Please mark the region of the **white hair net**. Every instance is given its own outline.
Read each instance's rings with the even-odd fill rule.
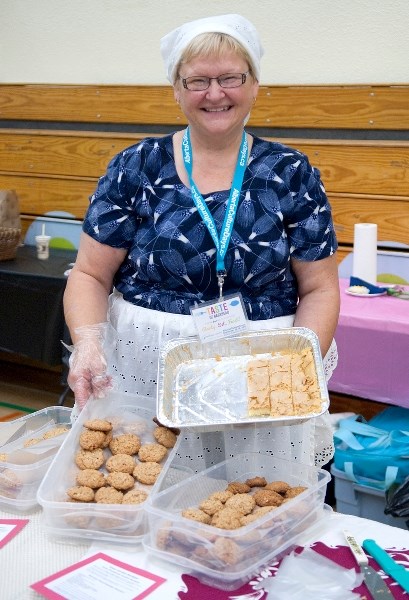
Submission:
[[[243,17],[237,14],[228,14],[211,17],[207,17],[186,23],[170,32],[161,39],[160,50],[165,64],[168,80],[173,84],[175,76],[175,70],[184,51],[192,40],[197,36],[203,33],[211,32],[227,34],[239,42],[247,51],[251,59],[255,75],[258,81],[260,78],[260,61],[264,51],[260,41],[258,33],[253,24]]]

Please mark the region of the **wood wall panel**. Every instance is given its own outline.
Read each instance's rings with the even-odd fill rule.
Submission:
[[[0,92],[0,119],[12,119],[46,121],[113,123],[162,124],[183,122],[182,114],[173,97],[172,87],[166,86],[126,86],[60,85],[1,85]]]
[[[407,195],[409,188],[409,142],[337,140],[307,140],[299,138],[281,141],[295,147],[307,155],[311,163],[319,169],[327,192],[396,195]]]
[[[409,85],[397,86],[391,85],[307,86],[277,86],[261,87],[256,104],[252,111],[251,125],[265,127],[305,128],[356,129],[370,130],[389,129],[409,129]]]
[[[105,172],[108,162],[117,152],[141,139],[141,136],[128,136],[100,134],[93,132],[82,133],[79,135],[75,132],[36,132],[24,130],[16,133],[11,130],[0,130],[0,170],[37,174],[97,178]]]
[[[279,140],[306,153],[312,164],[320,169],[327,192],[363,194],[406,195],[409,188],[409,142],[395,142],[361,141],[307,140],[300,138],[283,139]],[[50,175],[82,177],[98,177],[103,174],[109,161],[115,153],[151,134],[147,133],[128,135],[87,132],[47,132],[22,130],[18,133],[0,129],[0,170],[5,171]]]
[[[323,128],[388,130],[393,129],[409,129],[409,85],[388,85],[277,86],[261,86],[257,101],[252,110],[249,124],[253,126],[295,128]],[[36,85],[2,84],[0,90],[0,119],[40,120],[48,121],[153,124],[182,124],[186,121],[174,99],[172,87],[168,86],[70,85]]]
[[[405,197],[348,195],[329,194],[329,198],[332,208],[334,222],[339,243],[352,243],[354,235],[354,223],[378,223],[378,241],[390,241],[409,244],[409,196]]]
[[[35,215],[40,215],[46,212],[59,210],[68,212],[74,215],[75,218],[82,219],[88,206],[88,197],[94,192],[96,185],[96,180],[82,180],[26,176],[22,175],[6,174],[0,172],[0,189],[13,189],[17,192],[20,203],[20,212]]]

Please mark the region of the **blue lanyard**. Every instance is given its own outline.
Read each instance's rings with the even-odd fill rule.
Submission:
[[[214,220],[202,196],[198,190],[192,178],[193,161],[192,154],[189,128],[187,128],[184,134],[182,142],[182,152],[184,163],[189,179],[193,200],[198,210],[201,217],[214,241],[217,252],[216,269],[219,280],[220,291],[225,273],[225,265],[224,260],[232,233],[245,170],[247,165],[248,147],[246,134],[243,130],[243,134],[233,178],[232,186],[227,204],[225,216],[219,237]]]

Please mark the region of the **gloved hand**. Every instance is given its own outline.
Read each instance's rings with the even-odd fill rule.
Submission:
[[[75,329],[78,339],[74,345],[67,348],[72,351],[69,361],[70,370],[67,380],[70,387],[73,391],[75,396],[75,401],[81,411],[90,397],[99,398],[103,398],[108,390],[112,388],[112,377],[107,374],[107,362],[105,354],[104,347],[110,325],[108,322],[104,322],[88,326],[83,326]]]

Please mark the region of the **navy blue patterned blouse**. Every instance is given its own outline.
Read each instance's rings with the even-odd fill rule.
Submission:
[[[159,311],[189,315],[191,306],[217,298],[219,293],[216,274],[216,251],[214,243],[195,206],[190,191],[180,180],[175,169],[172,136],[146,139],[122,151],[112,159],[104,176],[100,178],[96,191],[91,197],[83,228],[86,233],[103,244],[128,250],[126,258],[115,276],[114,285],[128,302]],[[254,137],[249,163],[246,169],[234,227],[225,259],[227,273],[223,290],[225,294],[241,292],[250,320],[262,320],[295,313],[298,299],[296,281],[290,265],[290,257],[305,261],[315,261],[333,254],[337,246],[330,208],[318,170],[312,167],[303,153],[278,143],[273,143]],[[221,227],[230,190],[203,195],[219,232]]]

